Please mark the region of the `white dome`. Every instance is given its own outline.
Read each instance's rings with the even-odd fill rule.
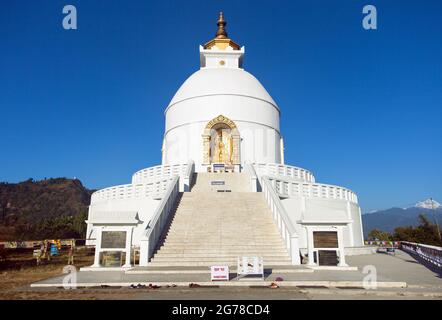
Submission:
[[[255,77],[242,69],[232,68],[203,68],[191,75],[183,84],[179,89],[169,104],[169,107],[181,101],[204,96],[223,95],[235,95],[253,98],[265,101],[273,105],[278,109],[277,105],[267,91]]]

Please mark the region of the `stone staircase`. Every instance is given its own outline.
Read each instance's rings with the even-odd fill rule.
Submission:
[[[151,267],[171,267],[175,266],[188,267],[198,267],[214,265],[225,265],[236,266],[238,256],[263,256],[264,265],[279,266],[291,265],[291,260],[271,216],[271,212],[266,203],[262,193],[248,192],[250,183],[249,178],[246,174],[230,173],[205,174],[197,173],[196,182],[191,191],[181,194],[171,221],[150,264]],[[224,185],[211,186],[213,180],[220,181],[226,181]]]

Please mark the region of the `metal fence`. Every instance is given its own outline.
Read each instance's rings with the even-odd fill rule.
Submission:
[[[417,255],[426,261],[442,269],[442,247],[421,244],[409,242],[402,241],[400,247],[404,251]]]

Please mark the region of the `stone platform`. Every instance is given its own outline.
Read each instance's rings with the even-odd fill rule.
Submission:
[[[192,273],[188,267],[182,270],[162,269],[162,273],[137,273],[135,268],[128,272],[120,271],[97,272],[83,271],[77,273],[77,287],[100,287],[104,286],[117,287],[127,287],[140,284],[146,286],[150,284],[165,287],[170,286],[187,287],[192,283],[202,286],[218,286],[241,287],[266,286],[276,281],[276,278],[282,278],[283,281],[277,281],[278,285],[282,287],[329,288],[362,288],[365,275],[363,271],[365,266],[369,265],[375,268],[377,275],[377,285],[379,289],[386,288],[414,290],[419,289],[429,289],[433,291],[442,292],[442,270],[432,270],[405,252],[397,251],[396,255],[378,254],[352,256],[348,257],[349,264],[353,267],[357,267],[357,270],[312,270],[296,272],[284,272],[284,270],[272,270],[271,274],[266,274],[264,281],[236,281],[233,273],[231,282],[210,282],[210,274],[201,269]],[[64,275],[32,284],[32,288],[57,287],[62,288]]]

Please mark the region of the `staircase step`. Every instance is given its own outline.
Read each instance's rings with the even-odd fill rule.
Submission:
[[[288,255],[287,250],[283,249],[276,249],[274,250],[270,249],[250,248],[246,249],[242,249],[230,248],[232,249],[224,248],[176,248],[162,247],[157,253],[162,255],[165,254],[190,254],[201,255],[208,254],[208,255],[212,254],[217,255],[221,254],[244,255]]]
[[[190,192],[183,193],[177,204],[169,225],[165,231],[150,264],[156,267],[203,267],[218,264],[236,265],[238,257],[247,256],[262,256],[265,264],[291,266],[291,259],[285,247],[285,242],[281,237],[273,219],[272,214],[266,202],[262,193],[250,192],[250,183],[249,176],[245,174],[199,174],[195,175],[196,181]],[[214,180],[225,180],[225,186],[212,186],[210,182]],[[220,189],[232,189],[232,192],[215,192]]]
[[[236,245],[240,244],[255,245],[261,244],[264,245],[268,245],[279,244],[283,243],[282,240],[264,240],[250,239],[245,239],[241,238],[237,239],[228,238],[224,237],[213,238],[207,239],[201,239],[201,237],[190,237],[176,238],[172,239],[166,238],[165,242],[171,244],[177,244],[194,243],[214,245],[215,244],[229,244]]]
[[[231,261],[233,260],[227,260],[225,261],[208,261],[200,262],[202,261],[188,262],[173,261],[171,262],[158,262],[154,261],[150,262],[150,266],[155,267],[160,267],[175,266],[179,267],[194,266],[206,266],[221,265],[236,266],[237,264],[237,260]],[[270,261],[264,261],[264,264],[271,265],[287,266],[292,265],[291,261],[279,261],[274,260]]]
[[[212,257],[225,257],[236,256],[234,257],[243,256],[261,256],[265,258],[287,258],[290,256],[286,253],[266,253],[260,252],[254,251],[256,252],[240,252],[236,253],[222,252],[206,252],[194,253],[190,252],[186,253],[161,252],[163,253],[156,258],[166,258],[170,257],[175,258],[179,257],[182,258],[189,258]]]
[[[191,242],[189,243],[179,243],[173,244],[167,243],[160,245],[160,249],[169,247],[182,250],[200,249],[203,250],[229,250],[233,249],[242,250],[271,250],[273,251],[279,249],[285,250],[285,248],[281,245],[266,244],[256,245],[238,245],[229,243],[225,244],[218,243],[216,244],[210,244],[204,243],[200,244]]]
[[[242,256],[230,255],[221,255],[219,256],[190,257],[172,256],[167,257],[163,256],[158,256],[153,258],[152,261],[159,262],[163,262],[176,261],[183,262],[202,261],[200,262],[209,261],[237,261],[238,257]],[[291,261],[290,257],[284,257],[266,256],[256,255],[263,257],[264,260],[275,261]]]

